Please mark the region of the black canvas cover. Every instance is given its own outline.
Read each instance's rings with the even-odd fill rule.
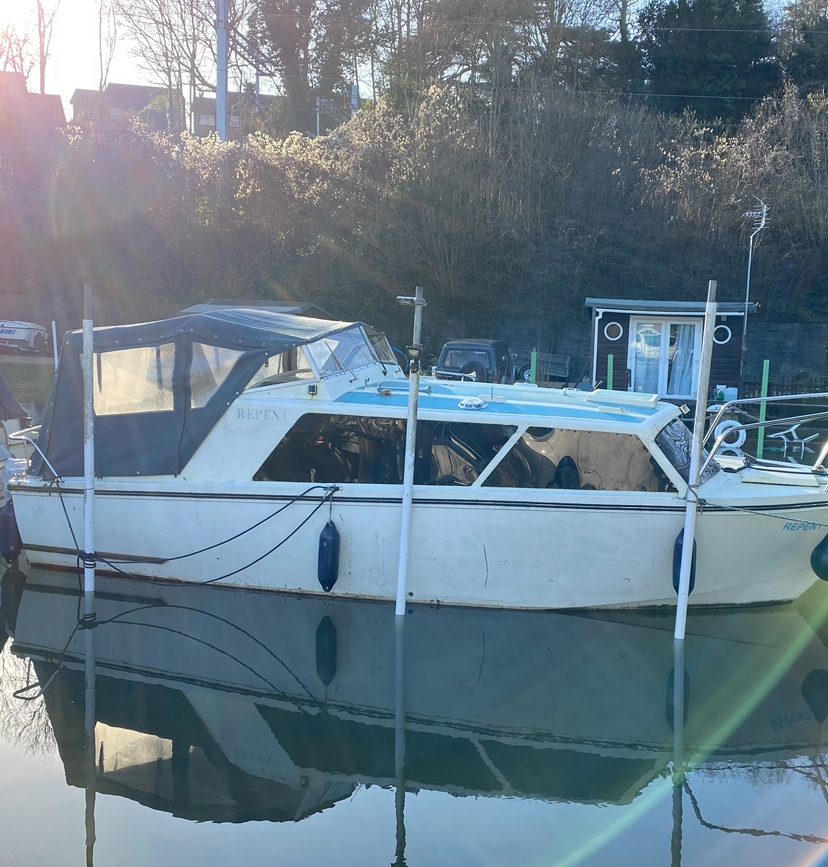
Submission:
[[[314,319],[248,308],[235,308],[196,313],[162,321],[94,329],[93,344],[97,359],[99,353],[142,347],[175,346],[175,357],[172,376],[173,407],[166,411],[95,415],[95,476],[176,475],[183,469],[205,437],[268,357],[317,340],[355,325],[351,323]],[[81,363],[82,331],[73,331],[65,335],[59,368],[44,417],[38,444],[59,476],[81,476],[83,472],[83,383]],[[203,406],[192,408],[190,397],[190,366],[195,343],[234,350],[240,353],[231,371]],[[43,476],[52,474],[38,455],[32,462],[32,473]]]

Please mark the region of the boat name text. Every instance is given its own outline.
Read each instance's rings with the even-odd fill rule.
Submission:
[[[279,415],[277,411],[271,409],[249,408],[237,408],[237,418],[242,420],[261,421],[279,421]]]
[[[810,531],[820,529],[821,524],[810,522],[789,522],[784,525],[783,530],[790,532]]]

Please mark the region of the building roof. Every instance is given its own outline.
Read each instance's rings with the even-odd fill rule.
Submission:
[[[700,301],[682,301],[598,298],[587,298],[585,304],[587,308],[612,310],[622,312],[632,312],[653,313],[672,312],[689,315],[693,314],[704,315],[706,304]],[[746,307],[749,313],[755,313],[758,308],[757,304],[749,301],[747,305],[743,302],[717,302],[717,310],[718,314],[737,315],[744,315]]]
[[[114,83],[109,83],[105,90],[108,104],[113,107],[136,111],[144,109],[159,97],[166,97],[168,93],[167,88],[154,86]]]
[[[65,126],[65,117],[61,100],[59,95],[34,93],[28,92],[25,78],[21,73],[9,72],[0,72],[0,122],[12,124],[19,130],[36,128],[45,129]]]

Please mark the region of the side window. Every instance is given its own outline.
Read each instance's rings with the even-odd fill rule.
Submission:
[[[268,358],[251,379],[246,387],[250,388],[287,382],[307,376],[312,374],[310,364],[303,348],[299,347],[278,354]]]
[[[258,481],[303,481],[325,483],[403,484],[405,421],[401,419],[306,414],[300,418],[264,462],[253,477]],[[419,485],[471,485],[495,457],[499,450],[514,432],[516,427],[484,424],[419,421],[418,428],[414,482]]]
[[[196,408],[204,407],[226,379],[236,363],[244,353],[243,351],[193,342],[189,377],[190,375],[191,407]]]
[[[93,399],[94,411],[98,416],[172,411],[174,406],[173,387],[173,372],[175,356],[175,343],[167,343],[157,346],[140,347],[104,352],[95,354]]]
[[[644,444],[638,437],[626,434],[558,429],[529,428],[483,484],[496,487],[550,488],[611,491],[666,491],[669,484]]]
[[[422,421],[418,423],[417,448],[417,461],[415,465],[415,483],[436,485],[467,486],[474,483],[516,429],[512,426],[471,423],[457,423]]]
[[[405,431],[405,421],[393,419],[308,414],[301,417],[275,448],[253,477],[258,481],[302,481],[324,483],[349,483],[402,484]]]

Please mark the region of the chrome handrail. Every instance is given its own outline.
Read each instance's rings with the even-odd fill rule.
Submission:
[[[700,470],[700,477],[714,458],[717,451],[725,443],[725,438],[740,430],[746,431],[760,428],[786,425],[792,422],[799,423],[828,417],[828,410],[818,413],[787,417],[776,420],[769,420],[751,423],[738,424],[730,428],[717,437]],[[828,442],[820,454],[820,459],[811,467],[812,471],[817,471],[820,467],[821,461],[828,452]],[[715,426],[711,424],[710,428],[702,443],[706,443]]]
[[[731,407],[744,404],[771,403],[797,400],[823,398],[828,399],[828,392],[818,392],[816,393],[808,393],[767,397],[737,399],[721,404],[716,416],[711,420],[708,430],[703,439],[703,446],[707,443],[721,419]],[[779,421],[797,421],[796,417],[787,417]],[[759,424],[771,424],[767,421]],[[731,427],[731,432],[737,429]]]
[[[56,482],[63,482],[63,478],[59,475],[37,443],[29,434],[34,433],[39,433],[41,425],[37,425],[17,431],[8,435],[8,439],[22,442],[32,447],[40,456],[51,472]],[[30,460],[28,453],[27,448],[27,460]]]

